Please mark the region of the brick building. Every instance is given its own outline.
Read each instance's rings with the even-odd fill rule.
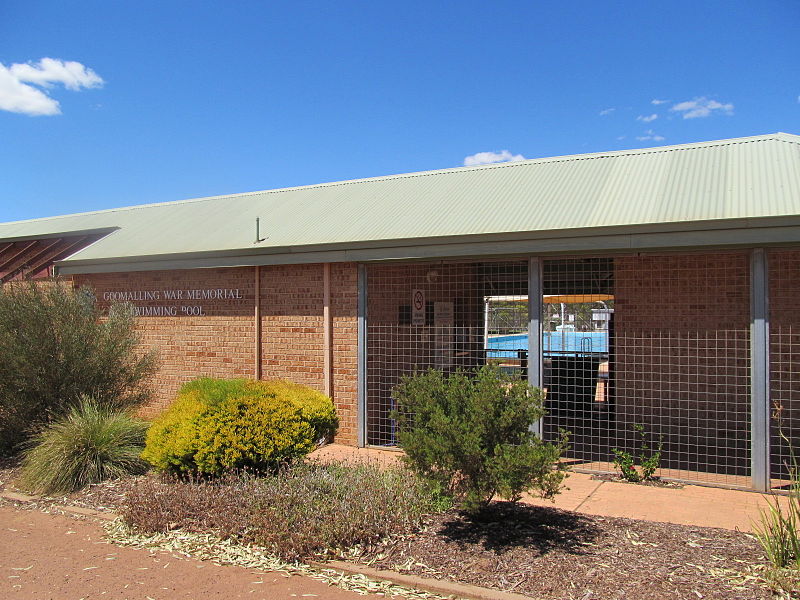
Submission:
[[[126,301],[135,305],[144,341],[161,352],[156,397],[144,412],[154,415],[165,407],[183,382],[199,376],[285,378],[316,387],[334,397],[341,423],[337,441],[355,445],[395,446],[392,388],[403,374],[430,367],[451,371],[493,361],[546,389],[548,416],[535,426],[548,439],[562,428],[571,431],[569,458],[579,470],[610,471],[613,447],[635,449],[639,439],[633,425],[642,426],[650,444],[663,443],[662,476],[697,482],[760,489],[784,485],[788,447],[780,432],[796,443],[800,437],[800,136],[778,134],[703,143],[522,161],[199,199],[0,224],[0,277],[2,281],[57,273],[92,288],[99,302]]]

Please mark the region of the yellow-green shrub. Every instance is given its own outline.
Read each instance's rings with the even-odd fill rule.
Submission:
[[[198,429],[198,445],[194,460],[199,472],[217,475],[233,469],[244,468],[263,470],[283,461],[304,456],[315,447],[314,430],[302,416],[302,412],[294,405],[274,396],[266,395],[257,397],[237,396],[226,398],[216,408],[210,418],[202,419]]]
[[[266,470],[286,461],[304,456],[314,448],[316,442],[331,435],[335,430],[337,422],[332,401],[321,393],[301,385],[283,381],[224,380],[204,378],[187,383],[181,390],[175,403],[154,421],[148,433],[143,458],[162,471],[218,475],[226,471],[244,468]]]
[[[153,421],[147,432],[145,448],[141,456],[158,470],[165,471],[185,472],[193,470],[194,455],[197,450],[199,424],[211,406],[202,400],[199,392],[195,390],[185,391],[184,388],[170,408]]]
[[[267,393],[274,393],[277,397],[293,403],[300,409],[304,419],[314,428],[316,441],[331,438],[338,424],[333,403],[329,397],[309,387],[284,380],[271,380],[256,383]]]

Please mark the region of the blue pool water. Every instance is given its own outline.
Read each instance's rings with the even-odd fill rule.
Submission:
[[[590,332],[564,331],[566,332],[544,332],[543,337],[543,351],[545,355],[551,352],[560,354],[567,353],[608,353],[608,333],[604,331]],[[528,334],[515,334],[511,335],[489,337],[488,350],[488,358],[516,358],[519,350],[528,350]]]

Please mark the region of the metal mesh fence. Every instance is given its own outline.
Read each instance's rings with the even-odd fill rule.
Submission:
[[[614,448],[637,453],[642,439],[634,427],[641,427],[650,446],[664,445],[659,476],[735,486],[749,486],[750,465],[750,305],[749,260],[747,252],[721,253],[550,259],[543,261],[541,333],[543,377],[548,413],[543,422],[543,437],[553,440],[561,428],[570,432],[571,446],[566,458],[579,470],[613,471]],[[527,328],[528,260],[422,263],[367,265],[367,444],[396,446],[392,390],[403,375],[433,367],[450,373],[457,368],[473,368],[494,359],[506,370],[527,375]]]
[[[527,324],[497,316],[493,306],[507,306],[506,315],[521,310],[527,316],[528,261],[430,263],[424,262],[383,265],[369,265],[367,271],[367,444],[394,447],[397,443],[395,421],[390,417],[395,405],[392,391],[403,375],[434,368],[453,373],[457,368],[472,369],[490,360],[496,361],[506,370],[521,373],[525,371],[527,354]]]
[[[768,254],[769,274],[769,301],[770,391],[772,406],[770,445],[770,464],[773,487],[788,488],[789,471],[792,464],[792,452],[800,451],[800,250],[773,250]]]
[[[749,345],[749,263],[746,253],[717,253],[544,261],[545,316],[543,322],[544,385],[548,389],[544,436],[553,439],[561,428],[571,432],[572,446],[568,454],[577,468],[595,471],[613,471],[614,448],[637,454],[643,445],[639,427],[651,449],[663,444],[658,476],[742,486],[749,485],[750,396]],[[548,338],[559,340],[559,328],[574,336],[571,345],[548,344]],[[548,295],[560,301],[558,306],[548,302]]]

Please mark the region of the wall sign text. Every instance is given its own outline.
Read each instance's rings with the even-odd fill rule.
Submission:
[[[245,298],[240,289],[218,288],[206,288],[204,289],[170,289],[148,290],[107,291],[102,294],[103,300],[109,302],[127,302],[133,304],[136,316],[203,316],[207,314],[203,304],[155,305],[148,304],[143,306],[136,303],[147,302],[173,301],[178,302],[201,301],[238,300]]]

